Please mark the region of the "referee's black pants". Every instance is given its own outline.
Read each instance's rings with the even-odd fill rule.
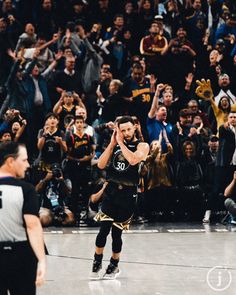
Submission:
[[[36,288],[35,284],[37,268],[37,259],[33,251],[28,242],[24,242],[10,243],[6,242],[2,243],[0,241],[0,295],[8,295],[7,291],[9,291],[11,295],[36,295]]]

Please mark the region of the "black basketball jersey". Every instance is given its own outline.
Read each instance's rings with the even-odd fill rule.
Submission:
[[[139,181],[139,163],[135,165],[130,165],[123,155],[121,149],[119,145],[116,145],[113,151],[112,157],[107,170],[107,180],[113,180],[113,181],[125,184],[127,183],[130,184],[137,185]],[[126,147],[131,151],[134,152],[137,150],[137,146],[140,142],[138,139],[137,141],[125,143]]]
[[[40,157],[44,162],[52,164],[53,163],[57,163],[61,162],[62,157],[63,153],[61,147],[59,143],[57,143],[55,138],[56,136],[61,137],[62,137],[62,140],[65,141],[65,136],[64,132],[58,129],[57,131],[52,134],[48,133],[50,134],[45,135],[45,143],[40,153]],[[42,128],[39,132],[39,138],[42,136],[43,132]]]
[[[64,120],[67,115],[71,115],[75,116],[76,114],[76,108],[75,104],[71,110],[68,110],[66,106],[64,104],[62,107],[62,110],[59,116],[60,118],[59,125],[60,129],[64,130]]]
[[[24,181],[16,179],[12,177],[1,177],[0,180],[0,242],[12,241],[10,242],[26,241],[27,237],[23,218],[23,214],[38,215],[39,207],[39,201],[33,185],[29,184]]]
[[[95,144],[93,138],[89,135],[85,133],[81,136],[81,137],[74,133],[73,133],[71,137],[67,140],[67,147],[71,149],[70,154],[70,156],[72,156],[76,158],[82,158],[87,155],[90,155],[92,151],[92,146]]]

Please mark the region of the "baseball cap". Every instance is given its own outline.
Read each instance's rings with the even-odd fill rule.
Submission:
[[[161,15],[155,15],[154,18],[155,21],[163,21],[163,16]]]
[[[219,138],[215,135],[211,135],[209,139],[209,141],[214,142],[220,141],[219,140]]]
[[[225,44],[224,40],[220,38],[220,40],[219,38],[216,42],[216,45],[225,45]]]

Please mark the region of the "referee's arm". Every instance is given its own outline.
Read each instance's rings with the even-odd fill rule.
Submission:
[[[42,285],[45,279],[46,269],[46,258],[44,248],[43,232],[41,224],[39,219],[37,216],[29,214],[24,214],[24,218],[27,232],[30,244],[38,260],[38,264],[36,281],[36,285],[38,286]]]

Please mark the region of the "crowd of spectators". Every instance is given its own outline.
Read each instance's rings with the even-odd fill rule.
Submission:
[[[150,143],[150,154],[140,168],[140,180],[136,216],[136,220],[197,220],[210,221],[211,212],[224,211],[224,190],[232,179],[236,163],[236,2],[231,0],[15,0],[0,0],[0,141],[23,141],[27,146],[31,168],[27,177],[35,186],[42,199],[40,217],[44,226],[57,222],[64,225],[79,224],[83,218],[92,224],[92,216],[99,207],[98,203],[105,185],[105,172],[97,170],[96,163],[110,139],[117,117],[127,115],[133,116],[136,126],[138,139]]]

